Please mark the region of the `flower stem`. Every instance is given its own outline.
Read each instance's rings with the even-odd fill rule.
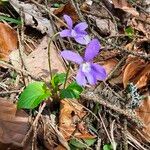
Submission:
[[[69,62],[68,68],[66,74],[66,76],[63,89],[65,89],[67,81],[68,78],[71,65],[71,62]]]
[[[48,47],[48,59],[49,69],[50,75],[50,79],[52,79],[52,74],[51,61],[51,52],[50,54],[51,48],[51,43],[55,37],[60,33],[58,32],[56,33],[51,37],[49,38]]]

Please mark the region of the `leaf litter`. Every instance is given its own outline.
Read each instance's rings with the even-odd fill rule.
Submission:
[[[38,1],[39,6],[33,0],[24,2],[15,0],[6,5],[11,6],[10,15],[13,17],[24,19],[25,24],[23,29],[21,29],[21,34],[27,34],[28,26],[32,28],[30,35],[25,35],[32,39],[32,30],[38,30],[37,35],[41,32],[42,38],[35,37],[39,44],[31,53],[24,48],[22,59],[20,56],[20,50],[17,44],[18,43],[22,46],[27,43],[19,43],[15,29],[20,29],[20,25],[16,26],[12,23],[8,25],[1,23],[1,31],[4,34],[0,34],[1,47],[0,52],[0,62],[4,60],[8,62],[0,67],[0,93],[1,97],[0,114],[0,146],[4,149],[13,149],[19,146],[28,149],[32,148],[37,149],[43,148],[44,149],[104,149],[107,147],[115,149],[115,144],[117,144],[117,149],[150,149],[149,144],[150,137],[149,122],[149,111],[150,113],[149,100],[150,65],[148,59],[135,56],[132,52],[136,52],[140,57],[143,53],[149,57],[149,19],[147,1],[145,0],[146,5],[138,1],[117,1],[115,0],[102,2],[92,1],[80,2],[70,1],[65,3],[61,1],[57,2],[55,1],[46,3]],[[95,34],[91,32],[90,28],[94,29],[94,31],[104,39],[122,48],[127,48],[127,53],[114,48],[103,40],[101,40],[101,54],[94,59],[95,62],[103,66],[106,70],[108,77],[105,81],[99,82],[97,86],[93,86],[89,87],[84,90],[85,98],[81,93],[81,97],[77,100],[64,99],[58,102],[58,98],[54,94],[55,103],[49,99],[43,103],[32,112],[17,110],[16,102],[20,93],[29,81],[33,81],[32,75],[45,80],[47,85],[50,81],[49,74],[50,73],[48,61],[48,40],[54,33],[62,31],[65,27],[61,22],[64,14],[68,15],[72,18],[75,25],[79,23],[83,19],[87,22],[89,27],[88,32],[93,38]],[[63,39],[57,36],[50,45],[52,73],[65,73],[68,62],[63,62],[60,53],[62,49],[79,49],[76,52],[83,54],[84,46],[80,47],[74,40]],[[73,72],[76,72],[76,65],[71,65],[71,72],[69,76],[69,83],[75,77]],[[127,27],[131,27],[134,31],[132,34],[128,33]],[[133,101],[139,104],[134,109]],[[24,68],[29,76],[24,76]],[[60,8],[53,8],[59,3]],[[99,101],[95,101],[95,96],[98,96]],[[53,19],[48,15],[53,13]],[[88,98],[90,92],[93,97]],[[41,4],[45,9],[41,10]],[[20,71],[15,70],[17,67]],[[129,85],[132,87],[128,90]],[[22,62],[25,67],[22,67]]]

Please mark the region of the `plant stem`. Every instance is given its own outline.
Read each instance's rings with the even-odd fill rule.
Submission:
[[[50,38],[48,44],[48,59],[49,69],[50,75],[50,79],[52,79],[52,74],[51,61],[51,52],[50,54],[51,48],[51,43],[55,37],[60,33],[58,32],[56,33],[51,37]]]
[[[71,63],[70,61],[68,67],[66,74],[66,76],[63,89],[65,89],[68,77],[70,69]]]

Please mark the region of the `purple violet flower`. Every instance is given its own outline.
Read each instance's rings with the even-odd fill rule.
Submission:
[[[75,41],[81,44],[86,45],[90,42],[90,38],[85,30],[85,28],[86,30],[88,26],[86,22],[84,22],[78,23],[74,28],[73,26],[73,22],[71,18],[67,15],[62,16],[64,17],[64,19],[66,22],[68,26],[68,29],[65,29],[60,32],[60,36],[63,37],[72,37],[76,40]]]
[[[98,55],[100,48],[100,44],[98,40],[97,39],[94,39],[87,45],[83,59],[78,53],[73,52],[69,50],[65,50],[61,52],[61,55],[64,59],[75,62],[75,63],[79,64],[79,69],[76,78],[77,83],[82,86],[84,86],[88,83],[87,82],[92,85],[96,84],[97,80],[103,80],[107,77],[106,72],[104,68],[96,63],[93,63],[93,61],[94,57]]]

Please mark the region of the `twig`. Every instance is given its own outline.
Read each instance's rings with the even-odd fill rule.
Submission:
[[[90,15],[102,18],[103,19],[111,19],[111,17],[106,16],[99,14],[93,13],[89,11],[83,10],[81,10],[82,12],[87,14]]]
[[[42,80],[42,79],[37,77],[29,72],[23,69],[20,69],[15,67],[10,64],[7,63],[3,61],[0,61],[0,65],[5,66],[14,70],[19,71],[17,72],[22,72],[25,76],[29,76],[34,79],[37,80]]]
[[[0,95],[3,95],[15,93],[18,93],[22,90],[15,90],[11,91],[4,91],[0,92]]]
[[[24,138],[21,144],[23,147],[26,142],[32,131],[34,126],[35,126],[38,121],[40,117],[42,112],[44,109],[46,105],[46,102],[44,102],[39,111],[33,123],[28,132]]]
[[[137,4],[132,0],[129,1],[129,0],[128,1],[132,3],[132,5],[134,5],[140,9],[146,14],[149,15],[149,13],[145,11],[145,9],[141,7],[141,6]]]
[[[37,128],[38,124],[37,122],[33,128],[33,132],[32,141],[32,150],[37,150],[37,146],[36,143],[37,145],[36,139],[37,141]]]
[[[105,82],[107,81],[103,81],[104,85],[115,95],[121,100],[124,102],[126,100],[123,98],[116,92]],[[96,89],[94,90],[97,91],[99,90],[98,86],[99,87],[98,85]]]
[[[73,101],[68,99],[64,101],[69,101],[70,103],[74,103],[82,107],[87,111],[93,116],[94,116],[95,119],[100,123],[101,123],[100,119],[89,109],[83,105],[77,102],[78,101]]]
[[[137,126],[138,127],[140,128],[143,127],[143,124],[133,112],[126,110],[124,110],[114,105],[113,105],[110,103],[104,100],[100,97],[99,96],[99,95],[92,92],[85,92],[87,93],[83,93],[82,92],[81,97],[86,100],[91,101],[97,102],[106,107],[112,110],[113,110],[121,115],[122,115],[133,121]]]
[[[97,3],[106,10],[111,17],[114,23],[116,32],[118,33],[117,23],[114,16],[112,14],[102,3],[102,2]]]
[[[26,69],[24,57],[23,58],[24,52],[24,24],[23,15],[23,11],[22,10],[24,9],[20,8],[19,10],[21,15],[20,14],[21,20],[21,26],[20,30],[21,34],[21,36],[20,38],[19,31],[18,29],[17,31],[18,35],[19,47],[19,53],[21,61],[22,65],[21,63],[23,69]],[[27,85],[26,82],[24,74],[21,73],[23,78],[24,85],[26,86]]]
[[[124,119],[124,125],[123,123],[124,126],[122,130],[123,136],[123,140],[124,138],[123,142],[124,146],[124,150],[128,150],[128,140],[126,135],[127,133],[127,121],[128,120]]]
[[[122,47],[115,45],[117,44],[110,43],[102,37],[95,31],[92,29],[91,28],[92,33],[96,36],[102,41],[116,49],[120,51],[121,52],[125,52],[125,53],[133,55],[147,60],[150,60],[150,54],[139,53],[125,49],[126,48],[120,48]]]
[[[71,0],[72,5],[74,6],[75,10],[77,13],[81,21],[85,21],[84,17],[81,12],[78,4],[77,0],[75,0],[75,3],[74,0]]]
[[[98,114],[101,121],[103,127],[110,142],[111,144],[112,140],[108,132],[104,122],[100,113],[100,111]]]
[[[108,75],[105,81],[106,81],[112,78],[112,77],[116,71],[121,65],[124,61],[125,61],[126,57],[123,57],[115,67]]]
[[[63,22],[60,18],[55,15],[43,5],[40,4],[34,0],[31,0],[31,2],[32,2],[43,9],[56,19],[58,20],[56,21],[58,21],[62,24],[67,27],[67,24]]]
[[[112,138],[111,144],[113,148],[113,150],[116,150],[117,148],[117,143],[115,141],[114,132],[114,128],[115,120],[113,120],[113,121],[110,128],[110,134],[111,132],[110,136],[111,134],[111,140]]]
[[[139,149],[140,150],[149,150],[145,148],[144,149],[143,145],[142,145],[135,139],[133,135],[132,136],[130,132],[129,134],[128,130],[126,134],[129,142],[129,139],[132,143],[133,142],[137,149],[138,147]]]
[[[101,138],[98,138],[97,141],[97,143],[95,147],[96,150],[100,150],[100,149],[102,142]]]
[[[147,20],[141,19],[143,18],[135,17],[136,20],[143,22],[149,25],[150,25],[150,22]]]

